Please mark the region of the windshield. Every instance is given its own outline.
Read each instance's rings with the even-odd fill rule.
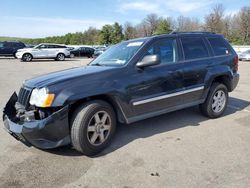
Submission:
[[[33,48],[37,49],[42,45],[40,44],[33,47]]]
[[[126,42],[120,43],[116,45],[111,47],[93,61],[89,64],[91,65],[106,66],[121,66],[127,64],[128,62],[137,51],[143,43],[144,41],[140,40],[142,41],[130,42]]]

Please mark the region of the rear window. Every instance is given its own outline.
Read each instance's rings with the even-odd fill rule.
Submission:
[[[22,43],[18,43],[12,42],[14,43],[10,43],[12,47],[23,47],[23,44]]]
[[[195,59],[204,58],[209,56],[208,51],[204,42],[202,38],[193,37],[190,37],[186,38],[182,38],[181,40],[183,48],[184,54],[186,60],[193,59]]]
[[[214,53],[214,55],[218,56],[221,55],[225,55],[229,54],[229,50],[223,39],[216,37],[212,37],[214,38],[207,38],[211,46]]]

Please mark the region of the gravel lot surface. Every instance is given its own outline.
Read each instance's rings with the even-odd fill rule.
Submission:
[[[250,62],[240,62],[239,69],[241,76],[239,85],[234,92],[230,93],[230,100],[229,105],[224,116],[218,119],[207,119],[200,114],[197,107],[189,108],[132,124],[118,126],[116,135],[111,145],[98,156],[91,158],[80,155],[69,146],[51,150],[44,151],[31,147],[27,147],[14,139],[3,129],[3,122],[0,120],[0,187],[95,187],[120,187],[124,188],[141,187],[213,187],[250,187]],[[64,62],[59,62],[48,60],[36,60],[27,64],[11,58],[0,58],[0,105],[2,109],[13,92],[19,89],[24,80],[43,74],[68,68],[82,66],[88,63],[90,59],[71,59]]]

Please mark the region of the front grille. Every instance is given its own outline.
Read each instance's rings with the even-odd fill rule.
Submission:
[[[18,102],[26,108],[27,108],[29,104],[29,100],[31,93],[31,89],[26,88],[22,87],[19,92],[18,97]]]

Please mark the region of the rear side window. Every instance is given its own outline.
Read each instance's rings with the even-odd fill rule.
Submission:
[[[22,47],[22,44],[18,43],[11,43],[11,46],[14,47]]]
[[[68,48],[66,46],[56,45],[55,44],[55,48]]]
[[[0,48],[3,48],[4,47],[4,43],[0,42]]]
[[[184,54],[186,60],[195,59],[204,58],[209,56],[208,51],[204,42],[202,38],[198,38],[192,37],[194,38],[189,37],[191,38],[182,38],[181,40],[183,48]]]
[[[6,42],[5,44],[4,42],[4,47],[12,47],[12,44],[8,42]]]
[[[214,53],[214,55],[218,56],[221,55],[225,55],[229,54],[229,50],[225,43],[226,42],[222,39],[217,37],[212,37],[214,38],[207,38],[211,46]]]

